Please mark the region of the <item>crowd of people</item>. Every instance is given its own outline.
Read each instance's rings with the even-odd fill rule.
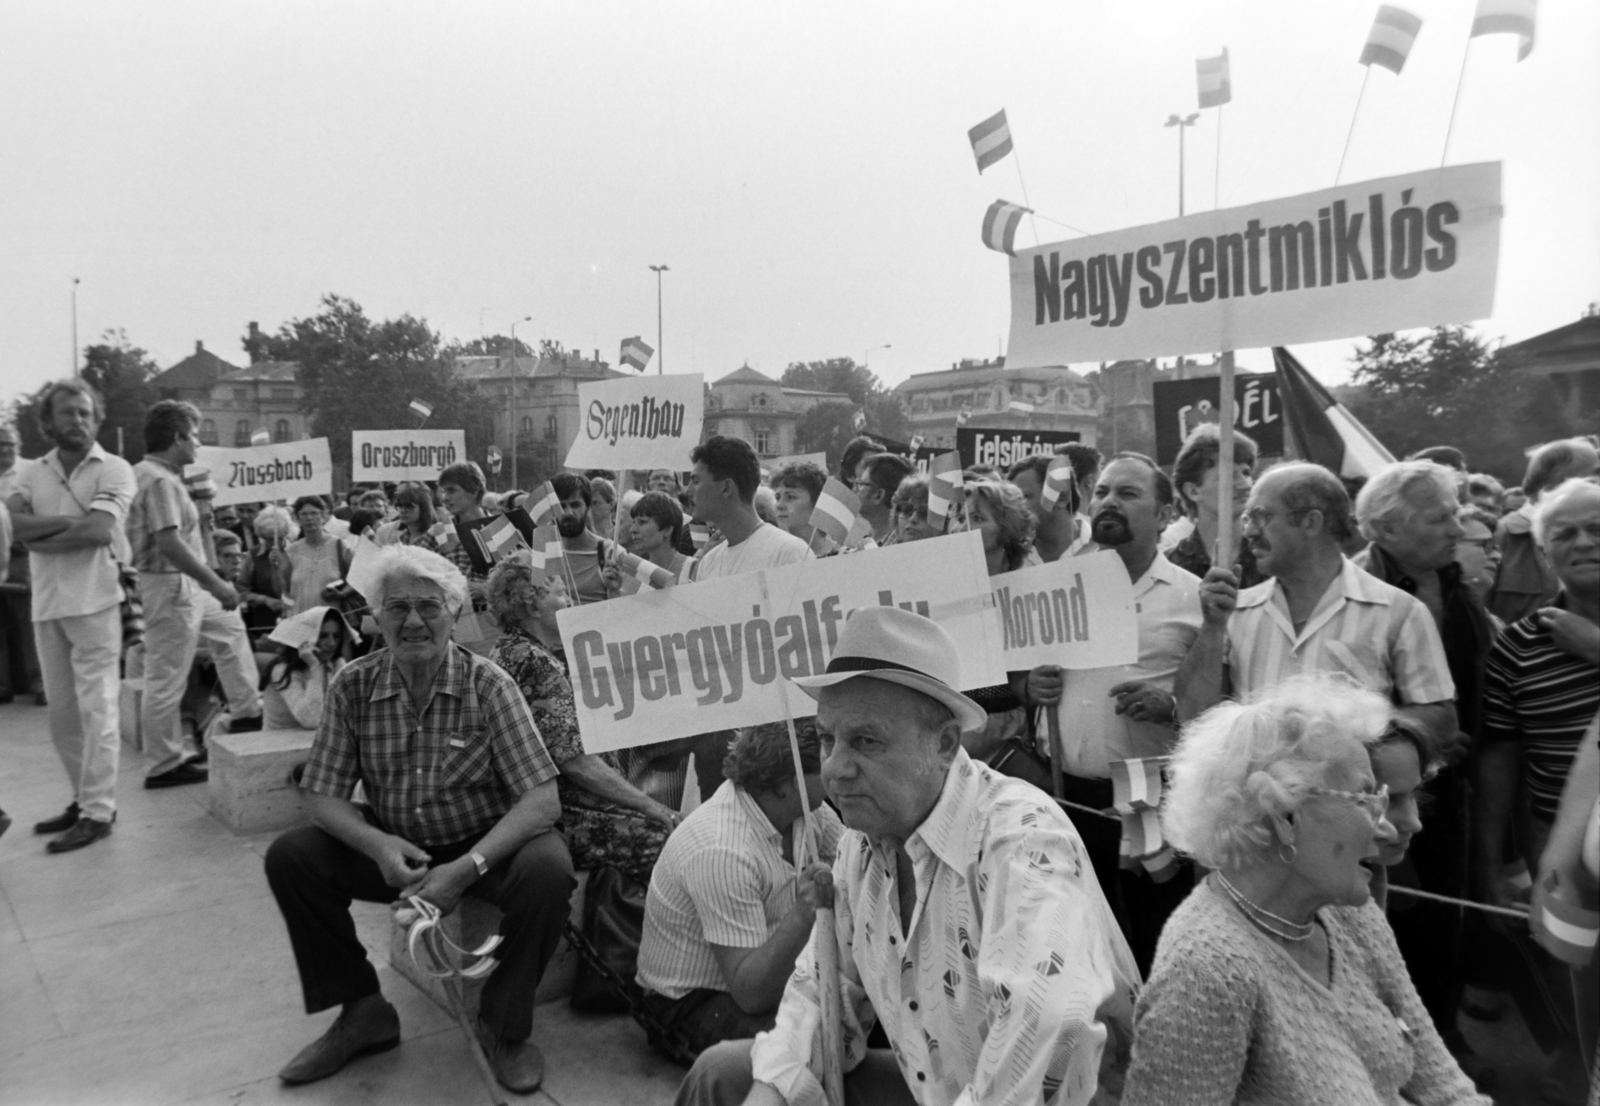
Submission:
[[[1593,1072],[1600,990],[1594,968],[1554,959],[1519,917],[1532,885],[1593,908],[1600,697],[1600,456],[1589,438],[1534,448],[1520,488],[1472,471],[1460,449],[1437,446],[1354,483],[1306,461],[1265,462],[1242,433],[1223,473],[1216,426],[1196,428],[1168,472],[1148,457],[1071,443],[1006,469],[970,466],[948,511],[913,459],[858,436],[832,472],[804,460],[768,472],[747,442],[714,436],[692,450],[683,472],[555,474],[560,559],[473,556],[462,538],[475,523],[531,505],[524,491],[492,492],[476,463],[450,464],[432,482],[357,487],[343,497],[220,507],[194,474],[199,412],[170,400],[147,412],[144,459],[132,466],[95,443],[104,408],[81,381],[46,388],[36,414],[54,449],[18,464],[15,434],[0,430],[0,550],[7,552],[0,699],[30,693],[46,708],[71,795],[65,811],[34,826],[55,854],[91,846],[114,830],[122,681],[137,665],[147,789],[205,782],[208,736],[267,728],[316,731],[299,775],[314,823],[280,836],[266,857],[310,1012],[339,1007],[334,1023],[281,1071],[286,1083],[310,1082],[401,1039],[349,913],[349,902],[421,899],[448,913],[467,893],[500,907],[502,942],[479,1006],[478,1037],[497,1079],[516,1092],[538,1087],[546,1065],[534,1038],[533,995],[567,924],[576,871],[611,872],[644,893],[640,935],[621,987],[654,1046],[687,1065],[680,1103],[819,1103],[824,1034],[842,1040],[847,1099],[868,1102],[1483,1102],[1497,1075],[1468,1045],[1461,1018],[1496,1019],[1512,1002],[1549,1060],[1546,1099],[1580,1102]],[[935,621],[891,607],[860,610],[843,627],[826,673],[794,679],[816,719],[689,736],[618,753],[585,753],[556,616],[568,606],[613,601],[643,587],[624,553],[657,566],[656,587],[715,587],[719,578],[956,534],[977,532],[990,576],[1106,550],[1122,561],[1132,588],[1138,656],[1124,666],[1014,670],[996,687],[960,688],[958,646]],[[1167,766],[1160,821],[1178,861],[1159,868],[1129,862],[1112,782],[1118,762],[1150,758]],[[825,907],[835,919],[843,1018],[827,1025],[814,922]],[[830,476],[852,489],[862,521],[842,543],[811,521]],[[1239,506],[1236,546],[1220,547],[1219,484]],[[1055,501],[1045,492],[1063,463],[1071,476]],[[364,593],[349,584],[359,554]]]

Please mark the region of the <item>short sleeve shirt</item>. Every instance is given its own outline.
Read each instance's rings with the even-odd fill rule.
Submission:
[[[56,449],[30,464],[17,480],[13,495],[32,514],[42,517],[87,518],[91,510],[109,514],[114,522],[111,545],[87,547],[58,553],[32,553],[30,558],[32,577],[32,611],[34,622],[99,613],[122,602],[116,559],[129,557],[127,538],[123,526],[138,486],[132,467],[124,459],[108,453],[97,442],[70,475],[65,472]]]
[[[126,526],[134,565],[142,574],[170,574],[182,571],[160,548],[155,536],[166,530],[173,529],[186,548],[203,562],[207,559],[201,541],[198,511],[178,472],[155,458],[147,456],[133,467],[138,489],[129,510]]]
[[[806,542],[771,524],[764,523],[736,546],[721,544],[705,552],[702,557],[696,575],[697,581],[733,576],[795,563],[812,557]]]

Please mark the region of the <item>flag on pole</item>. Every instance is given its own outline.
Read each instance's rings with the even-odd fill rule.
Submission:
[[[854,415],[852,420],[855,431],[859,432],[865,429],[867,422],[867,417],[863,411],[857,410]]]
[[[1531,52],[1534,44],[1536,0],[1478,0],[1473,23],[1469,37],[1494,34],[1513,33],[1519,35],[1518,61],[1524,60]]]
[[[209,467],[201,467],[187,473],[183,478],[192,497],[198,499],[209,499],[214,498],[218,490],[217,485]]]
[[[1421,18],[1399,7],[1386,4],[1379,6],[1371,29],[1359,59],[1359,64],[1369,66],[1377,64],[1399,75],[1422,25]]]
[[[1382,467],[1395,461],[1393,455],[1310,374],[1285,347],[1274,347],[1273,352],[1280,399],[1286,428],[1286,442],[1301,459],[1320,464],[1344,478],[1368,478]]]
[[[271,434],[266,428],[253,431],[250,437],[250,446],[257,447],[271,444]]]
[[[529,498],[531,502],[526,508],[535,525],[540,526],[552,521],[560,509],[560,501],[551,483],[546,481],[534,490]]]
[[[645,558],[624,550],[619,550],[615,562],[621,573],[636,580],[642,585],[655,589],[662,589],[673,585],[675,578],[669,570]]]
[[[1231,79],[1228,52],[1225,47],[1218,57],[1197,59],[1198,100],[1200,108],[1219,107],[1231,101]]]
[[[1069,457],[1057,454],[1052,460],[1047,468],[1044,483],[1040,491],[1040,504],[1046,511],[1055,509],[1063,494],[1067,494],[1069,505],[1072,499],[1071,492],[1074,486],[1074,472]]]
[[[1150,757],[1111,761],[1108,765],[1113,791],[1113,807],[1120,813],[1131,813],[1138,810],[1159,808],[1163,792],[1162,768],[1168,757]]]
[[[694,549],[697,553],[705,549],[710,544],[710,527],[705,524],[696,522],[690,524],[689,528]]]
[[[959,428],[966,426],[971,417],[971,411],[969,407],[963,406],[957,414],[955,422],[956,427]]]
[[[423,419],[430,417],[433,411],[432,406],[425,402],[419,399],[413,399],[409,404],[409,408]]]
[[[530,557],[534,569],[550,576],[558,576],[563,572],[565,556],[564,546],[558,533],[550,527],[541,527],[535,530],[530,548]]]
[[[635,336],[622,340],[620,359],[622,363],[643,372],[655,351],[639,337]]]
[[[434,540],[437,546],[437,551],[443,554],[460,543],[453,523],[446,521],[440,521],[427,531],[427,535]]]
[[[913,455],[924,445],[925,437],[921,433],[913,435],[909,444],[909,450]]]
[[[1033,210],[1002,200],[996,200],[988,209],[983,220],[981,237],[984,245],[993,250],[1015,256],[1014,245],[1015,235],[1022,215]]]
[[[830,476],[817,497],[810,517],[812,526],[824,533],[837,543],[843,545],[860,511],[860,500],[854,491],[836,478]]]
[[[933,457],[929,464],[928,509],[930,516],[947,521],[951,509],[959,502],[963,482],[959,453],[952,451]]]
[[[1004,109],[997,113],[969,130],[968,134],[977,163],[978,172],[982,173],[986,168],[1003,158],[1014,149]]]
[[[1037,405],[1020,400],[1013,399],[1008,402],[1008,410],[1026,414],[1036,413]]]
[[[487,450],[486,455],[486,461],[491,473],[498,474],[502,465],[502,455],[498,446],[490,445]]]
[[[1534,939],[1556,958],[1575,967],[1584,967],[1593,959],[1600,940],[1600,913],[1586,909],[1574,900],[1579,897],[1576,887],[1563,889],[1558,874],[1551,871],[1534,890],[1529,915],[1530,926]]]
[[[494,519],[488,524],[473,531],[473,535],[477,541],[486,561],[496,563],[523,543],[521,535],[509,519],[502,515]]]

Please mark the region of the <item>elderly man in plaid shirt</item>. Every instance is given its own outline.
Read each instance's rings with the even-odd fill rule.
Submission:
[[[371,600],[388,648],[351,663],[333,680],[304,780],[315,825],[281,835],[266,854],[266,874],[289,930],[308,1012],[344,1007],[328,1032],[297,1055],[279,1075],[290,1084],[328,1077],[358,1055],[390,1049],[399,1043],[398,1015],[382,994],[348,910],[352,899],[381,902],[417,895],[447,913],[469,892],[503,910],[499,962],[482,991],[478,1033],[498,1080],[510,1090],[529,1093],[541,1083],[545,1063],[531,1036],[533,995],[559,940],[575,881],[567,846],[555,827],[560,811],[554,767],[517,685],[501,669],[451,642],[451,627],[467,596],[467,582],[448,560],[418,547],[390,546],[377,555]],[[350,800],[356,783],[362,783],[369,806]]]

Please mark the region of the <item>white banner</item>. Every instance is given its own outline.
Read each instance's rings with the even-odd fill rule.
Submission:
[[[1022,250],[1010,262],[1012,317],[1007,367],[1028,367],[1295,344],[1480,319],[1492,314],[1502,212],[1498,161],[1396,176]]]
[[[995,576],[988,580],[1001,621],[1004,668],[1015,671],[1049,664],[1075,670],[1134,664],[1138,661],[1138,631],[1132,585],[1122,559],[1113,551],[1099,551]]]
[[[824,672],[843,623],[854,609],[877,605],[899,605],[929,616],[951,633],[960,649],[962,689],[990,686],[1005,681],[999,620],[992,606],[980,536],[973,532],[892,547],[867,554],[811,560],[777,569],[660,590],[562,610],[558,615],[585,749],[592,754],[731,728],[815,714],[815,702],[787,679]]]
[[[565,467],[576,470],[598,468],[611,470],[669,468],[679,472],[690,468],[689,452],[700,443],[703,423],[704,393],[703,376],[696,374],[623,378],[578,385],[579,426],[577,436],[566,458]]]
[[[388,481],[435,481],[441,469],[450,464],[467,459],[463,429],[393,429],[389,430],[361,430],[352,432],[352,466],[351,479],[355,482]]]
[[[328,438],[306,440],[240,449],[203,446],[198,449],[196,462],[185,469],[187,475],[208,468],[219,489],[213,503],[218,506],[242,503],[293,499],[303,495],[326,495],[332,492],[332,465]]]

